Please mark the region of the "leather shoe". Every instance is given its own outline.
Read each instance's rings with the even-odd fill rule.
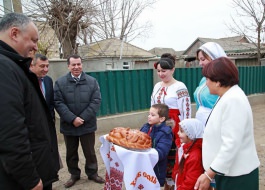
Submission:
[[[65,188],[69,188],[73,186],[76,182],[77,181],[81,178],[72,178],[72,177],[64,184]]]
[[[101,177],[97,175],[90,177],[88,177],[89,180],[93,180],[94,182],[102,184],[105,183],[105,180]]]

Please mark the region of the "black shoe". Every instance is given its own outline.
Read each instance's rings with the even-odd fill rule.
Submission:
[[[77,181],[81,178],[80,177],[78,178],[72,178],[72,177],[64,184],[65,188],[69,188],[73,186],[76,182]]]
[[[90,180],[92,180],[97,183],[101,184],[105,183],[105,180],[101,177],[97,175],[90,177],[87,178]]]

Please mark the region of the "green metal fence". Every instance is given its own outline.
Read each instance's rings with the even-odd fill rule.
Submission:
[[[101,107],[98,116],[103,116],[112,115],[116,114],[142,110],[150,108],[150,97],[152,92],[153,86],[153,69],[145,69],[143,70],[130,70],[114,71],[92,72],[86,73],[96,78],[99,83],[101,89],[102,99]],[[241,66],[243,67],[238,67],[239,71],[240,83],[240,87],[245,91],[246,95],[265,92],[265,66]],[[191,97],[191,101],[194,102],[193,94],[202,77],[201,68],[176,68],[174,75],[175,78],[185,83],[189,91]]]
[[[264,93],[265,91],[265,66],[241,66],[243,67],[238,67],[239,71],[239,76],[240,80],[239,85],[244,91],[246,94],[247,95],[258,93]]]
[[[153,84],[153,70],[149,69],[145,70],[131,70],[113,71],[95,72],[87,73],[97,79],[101,89],[102,99],[101,108],[98,114],[99,116],[112,115],[117,113],[121,113],[133,111],[147,109],[150,105],[150,96],[152,92]]]

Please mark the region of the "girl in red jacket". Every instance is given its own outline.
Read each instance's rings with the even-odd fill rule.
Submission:
[[[178,150],[178,158],[176,158],[176,162],[179,161],[179,164],[175,164],[174,170],[172,174],[172,178],[175,179],[175,190],[193,190],[197,179],[204,171],[202,163],[202,139],[204,128],[202,122],[196,119],[185,119],[179,123],[179,130],[178,134],[181,142],[181,146]]]

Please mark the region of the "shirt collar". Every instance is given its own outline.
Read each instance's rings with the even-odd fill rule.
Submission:
[[[77,78],[80,80],[81,74],[77,77],[75,77],[74,74],[73,76],[71,72],[71,74],[72,78]]]

